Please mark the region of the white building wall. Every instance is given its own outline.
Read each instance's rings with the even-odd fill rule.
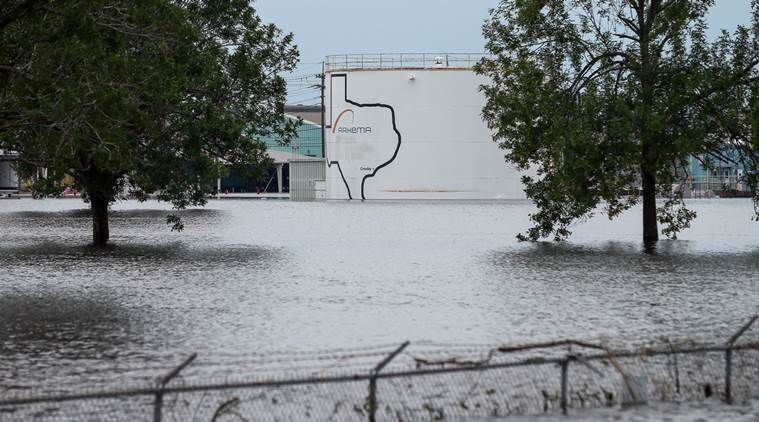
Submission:
[[[325,181],[325,165],[323,159],[302,159],[300,160],[290,160],[289,165],[289,185],[290,199],[294,201],[313,201],[319,199],[324,199],[321,192],[317,192],[321,182]]]
[[[16,191],[19,187],[19,180],[18,175],[13,167],[12,162],[4,160],[0,160],[0,190]]]
[[[326,120],[330,126],[326,129],[326,153],[331,164],[327,171],[327,198],[332,199],[348,199],[348,188],[353,199],[362,199],[362,182],[365,199],[520,199],[525,197],[518,172],[504,162],[503,151],[498,148],[480,115],[486,100],[478,87],[487,80],[468,69],[446,69],[409,70],[362,70],[326,73]],[[396,157],[392,158],[399,140],[392,123],[393,111],[401,141]],[[345,90],[347,82],[347,101]]]

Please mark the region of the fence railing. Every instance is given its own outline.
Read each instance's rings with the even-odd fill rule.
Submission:
[[[738,176],[699,176],[686,178],[681,184],[683,185],[676,187],[685,191],[690,191],[694,193],[719,192],[733,191],[736,192],[749,192],[750,188],[744,177]]]
[[[383,69],[406,68],[471,68],[487,55],[480,53],[391,53],[389,54],[348,54],[327,56],[325,62],[325,71],[333,71],[357,69]]]
[[[153,384],[132,388],[91,390],[49,395],[13,395],[6,393],[0,397],[0,415],[10,415],[10,420],[88,420],[219,421],[226,416],[237,416],[242,420],[296,420],[308,418],[316,420],[436,420],[447,417],[469,417],[560,412],[566,414],[568,410],[657,401],[696,400],[718,395],[727,403],[743,403],[759,395],[759,337],[747,334],[757,320],[755,315],[723,343],[702,343],[686,339],[674,341],[664,339],[639,347],[613,348],[604,343],[569,340],[475,349],[452,346],[441,349],[422,344],[416,348],[407,342],[395,347],[348,353],[335,356],[300,354],[268,360],[270,365],[296,365],[307,361],[320,362],[320,368],[310,367],[306,374],[300,369],[285,371],[282,367],[260,366],[257,375],[242,378],[226,377],[222,380],[186,378],[182,376],[198,364],[194,354]]]

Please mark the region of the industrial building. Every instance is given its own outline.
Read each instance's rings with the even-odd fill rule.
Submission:
[[[321,125],[310,120],[302,119],[302,124],[298,127],[296,136],[287,144],[283,144],[281,138],[274,136],[262,137],[260,140],[266,144],[268,151],[275,151],[307,157],[318,158],[323,157],[322,144],[322,136]],[[289,113],[285,116],[290,119],[295,119],[301,117]]]
[[[690,156],[685,164],[684,171],[680,171],[679,175],[683,182],[674,188],[681,191],[686,198],[695,197],[751,197],[751,188],[746,180],[747,171],[741,159],[741,152],[734,149],[721,151],[722,158],[717,159],[713,158],[710,159],[702,155]]]
[[[7,151],[0,150],[0,195],[16,193],[18,192],[20,183],[19,177],[14,167],[14,163],[18,157],[17,154],[11,153]]]
[[[325,64],[326,162],[326,195],[328,199],[521,199],[525,197],[521,182],[522,174],[504,161],[504,156],[480,115],[486,100],[479,87],[488,80],[471,69],[480,60],[481,55],[455,54],[379,54],[374,55],[343,55],[327,57]]]
[[[316,126],[320,128],[323,108],[319,105],[310,105],[294,104],[292,105],[286,105],[284,109],[286,115],[302,119],[306,123]],[[319,142],[321,139],[319,136]]]
[[[321,119],[320,107],[315,109],[310,106],[287,106],[285,110],[288,119],[302,119],[302,124],[298,127],[296,136],[289,143],[285,144],[282,139],[274,135],[260,138],[267,146],[267,154],[274,162],[263,181],[244,177],[233,172],[219,181],[219,191],[230,193],[288,193],[290,184],[290,162],[294,160],[306,161],[323,157],[322,138],[322,130],[320,125],[306,118]]]

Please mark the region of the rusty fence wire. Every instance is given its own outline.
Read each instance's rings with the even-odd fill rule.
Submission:
[[[360,420],[378,421],[453,420],[516,415],[563,413],[583,409],[652,402],[695,401],[714,396],[728,403],[746,403],[759,395],[759,337],[753,331],[756,315],[722,342],[662,338],[635,345],[620,346],[604,341],[581,341],[571,340],[493,347],[425,342],[336,351],[244,355],[206,361],[192,354],[150,383],[60,391],[44,395],[6,391],[0,395],[0,420],[81,421],[219,421]]]

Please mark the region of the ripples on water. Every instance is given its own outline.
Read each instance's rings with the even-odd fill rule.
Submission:
[[[127,202],[116,204],[111,221],[112,245],[106,248],[89,247],[90,219],[81,202],[74,200],[0,200],[0,372],[0,387],[17,388],[31,385],[113,381],[114,373],[130,377],[152,376],[194,351],[205,357],[286,349],[339,348],[425,339],[446,342],[503,343],[565,337],[628,339],[685,333],[727,338],[745,318],[758,311],[759,223],[750,222],[751,203],[743,200],[693,201],[700,219],[679,241],[662,241],[654,256],[641,253],[639,209],[613,223],[599,217],[577,225],[571,243],[516,243],[515,234],[527,227],[528,203],[441,203],[376,202],[292,203],[285,201],[212,201],[206,209],[182,212],[186,231],[172,234],[164,222],[168,209],[164,204]]]

